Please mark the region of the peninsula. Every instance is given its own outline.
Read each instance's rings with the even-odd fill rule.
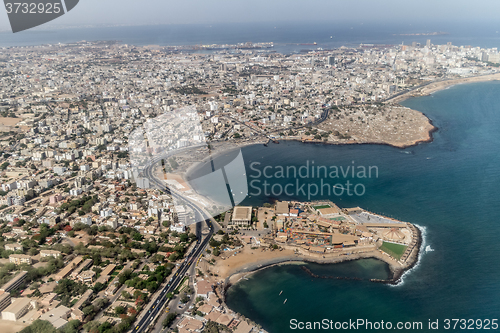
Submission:
[[[206,252],[196,263],[196,286],[198,294],[203,294],[190,309],[192,313],[184,316],[181,325],[209,325],[211,321],[228,326],[238,325],[238,329],[261,328],[255,323],[230,309],[225,302],[226,291],[232,285],[256,271],[275,265],[286,264],[295,264],[302,265],[303,270],[314,278],[362,280],[360,278],[339,276],[317,276],[304,265],[308,262],[328,264],[365,258],[375,258],[389,264],[391,274],[384,280],[370,279],[371,282],[396,284],[401,280],[402,274],[417,263],[422,242],[421,232],[415,225],[368,212],[358,207],[345,209],[340,208],[330,201],[317,202],[277,202],[273,205],[267,204],[262,207],[238,206],[233,209],[216,217],[222,227],[211,239]]]
[[[330,201],[320,202],[277,202],[273,205],[257,208],[236,206],[232,212],[227,212],[220,217],[222,228],[213,238],[210,243],[210,255],[201,260],[200,266],[205,273],[213,274],[218,282],[234,282],[241,277],[241,273],[245,273],[278,263],[304,261],[320,263],[332,263],[363,258],[374,258],[387,262],[393,274],[383,282],[397,284],[403,272],[417,263],[422,238],[419,229],[411,223],[403,222],[366,211],[358,207],[354,208],[342,209]]]

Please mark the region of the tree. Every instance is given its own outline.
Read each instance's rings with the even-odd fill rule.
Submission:
[[[71,320],[66,324],[62,330],[63,333],[78,333],[79,331],[78,329],[81,323],[79,320]]]
[[[128,269],[123,272],[123,273],[119,275],[119,283],[124,285],[125,281],[129,280],[132,274],[132,270]]]
[[[125,307],[121,306],[117,306],[115,309],[115,313],[118,315],[120,315],[126,313],[126,311]]]
[[[104,307],[109,301],[107,298],[103,298],[99,297],[93,303],[95,308],[100,309]]]
[[[175,319],[177,317],[177,313],[173,312],[170,312],[162,323],[164,327],[168,327]]]
[[[98,321],[91,321],[83,325],[83,327],[86,332],[90,332],[94,333],[95,332],[99,332],[99,326],[102,324]]]
[[[127,299],[127,300],[132,298],[132,295],[128,292],[124,290],[123,292],[122,290],[121,296],[122,298]]]
[[[93,288],[94,293],[98,293],[106,288],[106,285],[105,285],[100,282],[96,282],[96,283]]]
[[[186,293],[184,293],[182,294],[180,299],[181,303],[187,303],[189,300],[189,298]]]
[[[82,313],[83,312],[85,316],[87,316],[93,313],[94,313],[94,306],[90,305],[85,307],[82,309]]]
[[[20,333],[56,333],[56,330],[49,321],[41,320],[37,319],[29,326],[20,331]]]

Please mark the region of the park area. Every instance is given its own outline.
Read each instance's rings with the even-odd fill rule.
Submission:
[[[398,260],[400,259],[406,250],[407,246],[400,244],[393,243],[387,242],[383,242],[382,246],[379,249],[385,252]]]

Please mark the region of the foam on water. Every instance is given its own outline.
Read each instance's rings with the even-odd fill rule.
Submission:
[[[425,226],[417,225],[419,224],[414,224],[420,231],[422,239],[422,241],[420,245],[417,261],[413,267],[403,273],[399,279],[396,284],[390,285],[391,286],[395,287],[402,286],[404,283],[405,277],[420,266],[421,260],[424,253],[423,249],[427,249],[428,246],[430,249],[430,245],[426,245],[426,241],[427,229]]]

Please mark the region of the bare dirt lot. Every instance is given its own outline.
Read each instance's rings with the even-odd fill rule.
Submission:
[[[0,332],[5,333],[15,333],[20,331],[28,325],[23,325],[16,322],[8,321],[4,320],[0,320]]]
[[[427,117],[419,111],[414,110],[395,104],[388,105],[375,105],[344,107],[331,111],[329,118],[318,126],[320,135],[326,131],[331,133],[328,139],[328,143],[372,143],[387,144],[401,148],[413,145],[417,143],[430,140],[430,133],[434,128]]]
[[[0,117],[0,125],[7,126],[14,126],[18,123],[24,119],[18,118],[12,118]]]

